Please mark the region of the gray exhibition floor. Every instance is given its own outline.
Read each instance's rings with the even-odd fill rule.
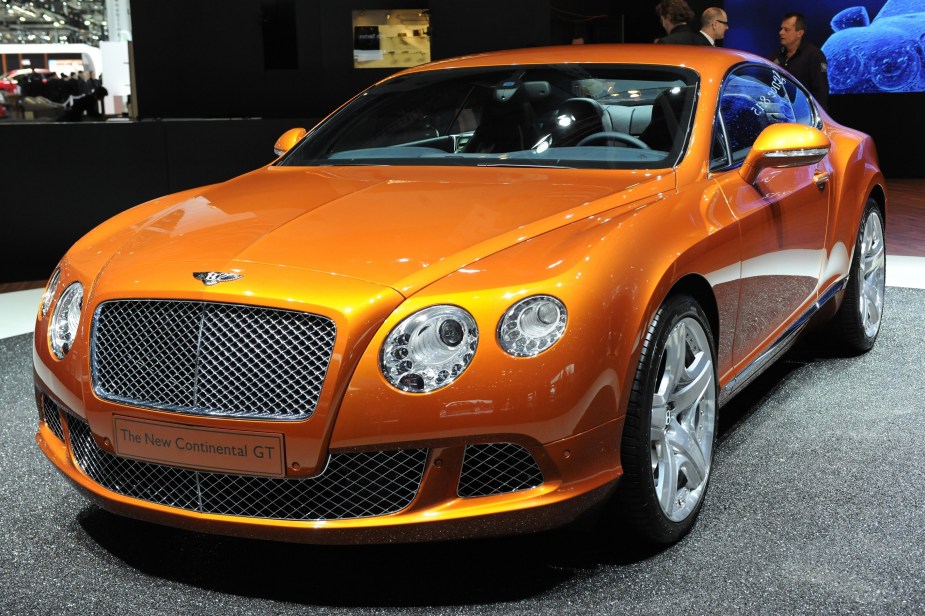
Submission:
[[[490,541],[394,546],[320,547],[269,543],[202,535],[130,521],[105,512],[81,498],[40,454],[33,439],[36,414],[32,392],[29,335],[0,340],[0,407],[5,415],[0,436],[0,614],[328,614],[332,613],[377,614],[923,614],[925,609],[925,291],[890,288],[883,332],[875,349],[863,357],[844,359],[815,353],[804,343],[725,409],[711,490],[699,521],[690,536],[672,548],[649,555],[623,546],[619,534],[562,532]]]

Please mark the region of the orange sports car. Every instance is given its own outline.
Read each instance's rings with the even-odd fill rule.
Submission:
[[[289,541],[328,543],[411,541],[529,532],[569,523],[590,511],[615,516],[654,544],[668,544],[685,535],[699,513],[710,480],[718,411],[814,322],[827,321],[833,339],[855,353],[872,348],[879,331],[884,296],[886,187],[870,137],[832,122],[791,75],[753,55],[708,47],[597,45],[509,51],[445,60],[401,72],[359,94],[311,130],[293,129],[279,139],[274,163],[229,181],[164,197],[125,211],[80,239],[63,258],[48,283],[36,321],[34,352],[39,448],[90,499],[118,514],[195,530]]]

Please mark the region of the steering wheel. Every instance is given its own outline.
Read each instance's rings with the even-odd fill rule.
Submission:
[[[575,147],[585,146],[597,141],[609,140],[611,139],[623,142],[636,148],[649,150],[651,147],[636,137],[626,133],[614,131],[602,131],[586,136],[577,143]]]

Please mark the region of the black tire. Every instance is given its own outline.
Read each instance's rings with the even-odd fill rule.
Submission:
[[[632,526],[644,544],[667,545],[678,541],[690,530],[702,506],[709,480],[715,440],[717,388],[714,339],[706,315],[693,297],[686,295],[676,295],[668,298],[655,314],[649,326],[631,392],[622,439],[621,454],[624,473],[617,494],[617,504],[624,520]]]
[[[876,200],[868,199],[861,221],[854,249],[844,298],[832,322],[828,332],[831,342],[840,350],[849,354],[859,354],[869,351],[874,345],[880,329],[884,304],[886,253],[883,215]]]

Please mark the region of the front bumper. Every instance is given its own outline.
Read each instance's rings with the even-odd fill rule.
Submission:
[[[515,434],[486,435],[448,441],[384,444],[375,449],[331,451],[323,471],[307,478],[268,477],[197,470],[121,457],[105,449],[82,417],[39,388],[36,394],[41,416],[36,442],[58,469],[92,500],[116,514],[192,530],[248,537],[307,543],[354,543],[439,540],[527,533],[565,525],[608,497],[620,474],[619,447],[622,419],[613,420],[569,438],[542,445]]]

